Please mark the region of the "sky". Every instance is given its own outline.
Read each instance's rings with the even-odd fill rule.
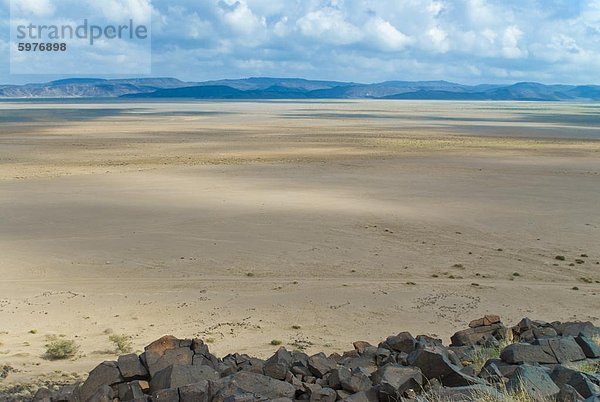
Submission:
[[[600,0],[296,0],[151,0],[126,0],[135,6],[149,6],[152,16],[152,76],[168,76],[190,81],[257,76],[290,77],[360,82],[376,82],[390,80],[445,80],[468,84],[529,81],[572,84],[600,84]],[[8,69],[10,0],[0,0],[0,83],[38,82],[63,77],[59,75],[10,75]],[[28,2],[43,9],[60,0],[12,0]],[[100,68],[119,61],[107,57],[98,61]],[[117,7],[122,0],[102,0],[106,7]],[[112,76],[93,75],[108,78]]]

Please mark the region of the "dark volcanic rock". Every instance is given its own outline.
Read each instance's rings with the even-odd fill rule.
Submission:
[[[210,385],[208,381],[200,381],[195,383],[183,386],[179,388],[179,392],[180,402],[210,402],[212,398],[210,389]]]
[[[406,367],[398,365],[389,364],[376,371],[372,376],[373,383],[379,386],[379,398],[383,401],[397,401],[408,389],[420,389],[423,383],[423,378],[420,369],[413,367]]]
[[[86,380],[81,387],[80,392],[81,401],[86,401],[89,399],[104,385],[110,386],[124,381],[119,370],[116,362],[112,361],[107,361],[102,363],[92,370]]]
[[[320,353],[310,357],[307,362],[310,372],[317,377],[321,378],[332,370],[337,367],[337,363],[332,359],[326,357],[324,353]]]
[[[566,337],[542,339],[539,339],[534,342],[534,345],[540,345],[547,354],[553,354],[557,362],[562,363],[573,362],[587,359],[584,352],[572,336],[566,336]]]
[[[600,393],[600,387],[592,383],[588,377],[584,374],[575,370],[560,365],[556,365],[550,375],[551,379],[560,387],[567,385],[572,387],[582,396],[586,398],[590,397],[596,394]]]
[[[207,366],[179,365],[172,365],[156,373],[153,377],[150,383],[150,387],[153,392],[163,389],[176,388],[186,385],[202,381],[207,381],[211,380],[216,381],[220,379],[219,373],[213,369]]]
[[[296,390],[292,385],[286,382],[276,380],[266,376],[249,372],[240,372],[224,378],[215,383],[217,388],[216,397],[225,398],[238,395],[248,394],[252,395],[256,398],[268,399],[283,398],[293,398],[295,394]]]
[[[600,347],[597,343],[590,339],[584,336],[579,336],[575,338],[575,339],[578,344],[581,348],[587,358],[600,358]]]
[[[519,367],[507,384],[507,390],[514,392],[522,390],[535,399],[549,400],[555,397],[560,391],[559,387],[555,384],[547,373],[543,368],[525,364]]]
[[[408,362],[411,366],[419,367],[424,377],[428,379],[438,379],[446,386],[463,386],[482,383],[483,381],[465,374],[460,371],[462,367],[454,364],[448,360],[447,351],[440,347],[427,347],[429,348],[418,349],[409,355]]]
[[[521,343],[515,343],[517,344],[512,344],[503,349],[500,356],[503,361],[510,364],[536,363],[549,364],[555,364],[559,362],[551,351],[549,353],[545,351],[543,347],[539,345],[533,345]]]
[[[385,341],[380,344],[379,347],[391,350],[397,352],[401,352],[409,354],[415,350],[417,341],[409,332],[402,332],[397,335],[388,337]]]
[[[141,358],[152,377],[159,371],[170,366],[175,364],[184,365],[191,365],[194,353],[189,346],[180,347],[180,340],[170,335],[169,336],[165,336],[145,347],[145,351],[142,355]]]
[[[118,357],[117,364],[123,378],[128,381],[135,380],[144,380],[149,379],[149,373],[136,354],[129,354]]]

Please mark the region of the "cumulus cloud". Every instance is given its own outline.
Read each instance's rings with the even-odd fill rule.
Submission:
[[[544,80],[550,82],[598,82],[597,72],[600,67],[600,0],[403,0],[366,0],[152,0],[153,30],[153,75],[175,75],[183,79],[196,80],[263,75],[366,81],[397,79],[444,79],[465,82],[504,82],[518,80]],[[133,14],[149,0],[133,0],[134,8],[124,9],[125,0],[107,0],[96,4],[107,13],[115,15]],[[55,0],[17,0],[39,16],[53,13]],[[0,0],[0,26],[8,26],[8,1]],[[0,40],[7,41],[6,33],[0,30]],[[72,2],[75,11],[77,0],[59,0]]]

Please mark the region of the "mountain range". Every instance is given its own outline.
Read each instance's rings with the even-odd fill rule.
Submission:
[[[186,82],[173,78],[100,79],[90,78],[74,78],[36,84],[14,85],[0,85],[0,98],[147,98],[228,99],[399,99],[426,100],[506,100],[529,101],[600,101],[600,85],[548,85],[531,82],[524,82],[507,85],[484,84],[478,85],[465,85],[444,81],[391,81],[369,84],[333,81],[308,80],[297,78],[283,78],[253,77],[244,79],[232,79],[198,82]]]

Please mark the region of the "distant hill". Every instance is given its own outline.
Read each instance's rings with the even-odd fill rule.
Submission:
[[[174,78],[154,78],[116,79],[112,80],[89,78],[80,78],[66,79],[38,84],[14,85],[0,85],[0,98],[76,98],[80,97],[101,98],[173,98],[206,99],[363,99],[452,100],[504,100],[527,101],[600,101],[600,86],[592,85],[577,86],[569,85],[548,85],[531,82],[523,82],[510,85],[483,84],[472,86],[443,81],[391,81],[369,84],[346,82],[309,80],[297,78],[252,77],[245,79],[233,79],[199,82],[184,82]]]

